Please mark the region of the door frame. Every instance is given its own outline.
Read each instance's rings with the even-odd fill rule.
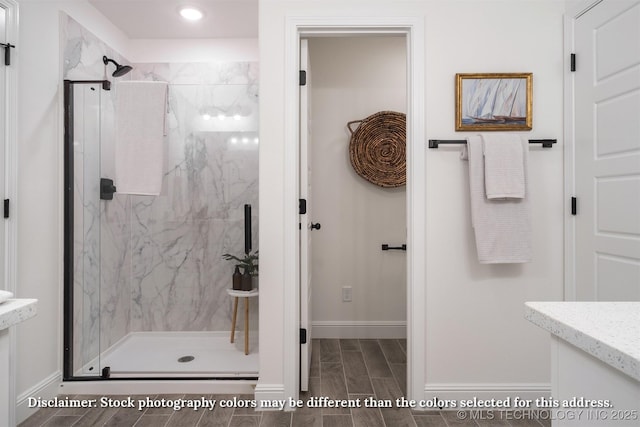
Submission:
[[[285,395],[298,397],[299,393],[299,358],[300,280],[299,269],[300,251],[298,235],[299,141],[299,88],[298,83],[300,38],[314,36],[343,36],[405,34],[407,45],[407,144],[406,148],[407,164],[407,325],[407,398],[417,400],[424,398],[425,373],[426,269],[426,209],[425,94],[425,36],[424,19],[413,17],[296,17],[290,16],[286,18],[285,43],[285,105],[284,128],[285,132],[284,195],[285,204],[284,275],[284,349],[283,366],[293,366],[297,369],[284,369],[284,389]]]
[[[584,0],[565,12],[564,21],[564,84],[564,172],[564,198],[565,202],[564,209],[564,227],[565,231],[564,240],[564,301],[576,301],[576,285],[575,281],[576,263],[576,218],[571,213],[571,198],[575,196],[575,154],[576,150],[575,133],[575,113],[574,109],[575,89],[575,75],[570,69],[570,63],[571,54],[575,52],[575,21],[604,0]]]
[[[4,103],[5,125],[4,135],[5,139],[5,157],[4,168],[5,184],[3,190],[4,194],[3,198],[10,199],[11,205],[11,217],[5,221],[5,271],[3,279],[6,289],[14,293],[17,291],[17,281],[16,277],[17,267],[17,216],[16,212],[17,204],[17,172],[18,104],[17,100],[18,94],[18,56],[15,48],[11,53],[11,65],[6,68],[6,81],[1,83],[5,85],[6,99]],[[11,43],[19,47],[18,34],[18,3],[14,0],[0,0],[0,5],[6,10],[6,32]]]
[[[1,149],[5,151],[4,168],[4,178],[3,199],[10,199],[10,217],[4,220],[4,256],[4,274],[2,278],[3,288],[17,295],[17,243],[18,217],[17,212],[18,200],[17,196],[18,156],[18,76],[19,56],[17,52],[20,46],[18,24],[19,6],[16,0],[0,0],[0,5],[5,11],[5,29],[7,36],[7,42],[17,46],[11,53],[11,65],[6,67],[5,81],[0,83],[5,85],[5,96],[4,105],[5,127],[4,131],[5,145]],[[8,407],[9,422],[13,426],[16,422],[16,384],[17,378],[16,361],[17,341],[15,328],[9,328],[9,401],[14,403]]]

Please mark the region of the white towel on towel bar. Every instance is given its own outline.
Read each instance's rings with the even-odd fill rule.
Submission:
[[[524,160],[523,150],[528,146],[523,147],[523,143],[522,138],[518,135],[493,134],[491,135],[481,135],[483,142],[484,166],[485,186],[487,199],[513,198],[525,198],[525,191]]]
[[[487,199],[485,191],[485,183],[483,147],[483,142],[481,136],[474,136],[467,139],[467,145],[463,147],[462,159],[468,158],[469,164],[470,195],[471,217],[475,236],[478,259],[481,264],[516,263],[530,262],[532,258],[532,238],[529,199],[529,191],[525,189],[527,196],[522,199]],[[527,180],[528,141],[522,139],[525,182],[525,187],[528,187]]]
[[[118,193],[145,195],[159,195],[162,188],[164,148],[164,135],[168,82],[144,81],[123,81],[116,84],[116,101],[115,105],[116,127],[115,150],[115,165],[116,175],[115,184]]]

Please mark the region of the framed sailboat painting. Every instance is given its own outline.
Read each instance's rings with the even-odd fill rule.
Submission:
[[[456,131],[491,131],[532,130],[532,73],[457,73],[456,78]]]

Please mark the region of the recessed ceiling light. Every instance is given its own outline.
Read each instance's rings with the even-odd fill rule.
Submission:
[[[192,7],[184,7],[179,10],[180,15],[185,19],[187,20],[194,21],[200,20],[203,16],[203,12],[196,8]]]

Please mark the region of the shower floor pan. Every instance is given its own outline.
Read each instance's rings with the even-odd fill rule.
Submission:
[[[130,333],[105,352],[100,363],[101,367],[110,367],[111,378],[144,377],[195,377],[258,377],[258,347],[257,332],[252,333],[257,337],[250,340],[250,351],[248,355],[244,355],[244,337],[242,331],[237,331],[235,343],[229,343],[229,332],[138,332]]]

